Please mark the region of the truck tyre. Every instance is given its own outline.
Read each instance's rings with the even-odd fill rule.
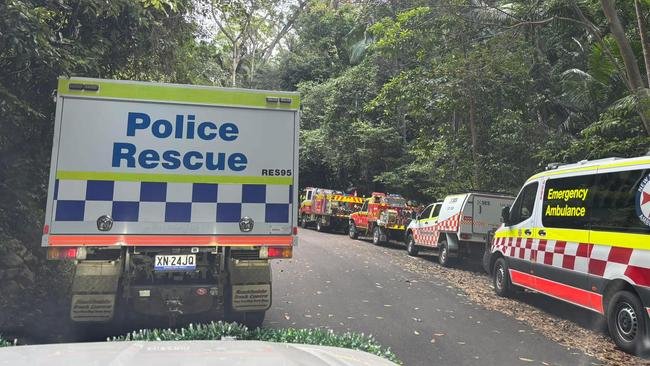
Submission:
[[[384,241],[380,239],[382,234],[381,229],[379,226],[375,226],[373,229],[372,243],[375,245],[379,245],[383,244]]]
[[[265,311],[253,311],[249,312],[242,313],[242,318],[241,322],[250,329],[259,328],[261,327],[265,318]]]
[[[624,351],[631,354],[642,355],[648,351],[648,347],[643,343],[646,343],[648,335],[648,321],[647,314],[638,297],[634,293],[624,290],[615,293],[609,302],[607,313],[607,319],[609,332],[616,345]]]
[[[316,224],[316,230],[319,232],[323,232],[325,231],[325,227],[323,226],[322,219],[321,217],[318,217]]]
[[[448,245],[446,241],[442,241],[439,243],[438,256],[438,263],[444,267],[449,267],[453,263],[453,259],[449,257],[449,250]]]
[[[304,214],[301,218],[300,225],[302,229],[303,227],[303,229],[307,227],[307,219],[306,221],[307,216],[305,215]]]
[[[357,239],[358,237],[358,233],[356,229],[356,226],[354,222],[350,222],[349,227],[348,233],[350,238],[353,239]]]
[[[493,275],[493,283],[496,294],[501,297],[510,297],[514,292],[513,286],[510,279],[507,263],[504,258],[498,258],[495,262],[492,273]]]
[[[417,256],[419,251],[413,237],[413,233],[409,233],[407,239],[407,251],[408,255],[413,256]]]

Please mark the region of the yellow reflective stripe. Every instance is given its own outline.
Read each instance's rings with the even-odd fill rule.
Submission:
[[[121,181],[150,182],[196,183],[246,184],[259,184],[290,185],[293,183],[291,177],[274,177],[252,176],[220,176],[198,175],[164,174],[121,173],[103,172],[62,171],[57,171],[56,178],[66,180],[98,180]]]
[[[161,101],[195,103],[217,105],[244,106],[261,107],[275,109],[300,109],[300,97],[295,93],[287,93],[268,91],[263,91],[210,87],[142,82],[131,82],[78,78],[61,78],[58,82],[58,94],[72,96],[88,96],[93,97]],[[68,86],[72,83],[77,84],[90,84],[99,86],[99,91],[69,90]],[[266,96],[280,98],[290,98],[292,103],[267,103]]]
[[[590,242],[594,244],[613,246],[638,249],[650,249],[650,235],[644,234],[621,233],[601,231],[590,231]]]
[[[540,228],[524,228],[520,229],[516,229],[500,230],[495,233],[495,238],[529,238],[584,243],[599,245],[620,247],[650,250],[650,235],[644,234],[623,233],[617,232],[580,230],[570,229]],[[523,231],[527,229],[533,231],[531,236],[523,235]],[[546,236],[540,236],[538,230],[546,230]]]
[[[577,168],[572,169],[558,170],[554,170],[542,172],[535,175],[528,179],[527,183],[538,178],[550,176],[563,174],[568,173],[586,171],[594,171],[594,172],[599,168],[596,166],[591,166],[587,167]]]
[[[595,165],[591,166],[568,169],[552,170],[539,173],[529,178],[527,182],[538,178],[575,172],[592,171],[596,172],[599,169],[607,169],[621,167],[626,167],[638,165],[643,165],[650,164],[650,159],[642,159],[640,160],[629,160],[623,161],[600,165]]]

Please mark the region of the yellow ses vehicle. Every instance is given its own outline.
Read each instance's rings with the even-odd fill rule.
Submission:
[[[616,344],[627,352],[640,353],[648,349],[648,314],[650,310],[650,156],[630,159],[606,159],[561,166],[550,166],[548,170],[531,177],[523,187],[512,207],[503,210],[504,225],[496,231],[491,250],[490,265],[496,293],[502,296],[508,295],[514,287],[525,287],[597,312],[606,316],[610,333]]]

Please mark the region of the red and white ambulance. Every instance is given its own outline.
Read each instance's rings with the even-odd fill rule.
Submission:
[[[489,264],[493,275],[495,291],[499,296],[507,296],[515,287],[531,289],[591,310],[606,316],[611,336],[619,347],[628,352],[638,353],[650,348],[648,337],[648,314],[650,310],[650,156],[627,159],[613,158],[552,167],[546,171],[533,176],[525,183],[512,207],[503,211],[504,225],[496,231]]]

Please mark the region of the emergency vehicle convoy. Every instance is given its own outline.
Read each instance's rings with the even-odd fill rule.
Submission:
[[[408,206],[406,200],[399,195],[373,192],[370,198],[367,198],[359,211],[351,214],[349,222],[349,235],[351,239],[356,239],[360,236],[372,237],[373,244],[378,245],[386,242],[391,239],[395,239],[402,240],[406,227],[410,221],[413,209]]]
[[[364,200],[362,197],[344,194],[343,192],[321,188],[317,188],[307,187],[302,195],[304,198],[300,205],[299,216],[300,223],[303,228],[315,224],[317,231],[323,231],[331,229],[338,229],[347,232],[348,228],[348,221],[351,213],[357,211],[360,207]]]
[[[434,203],[426,207],[407,227],[405,239],[409,255],[416,256],[420,248],[435,249],[438,253],[438,260],[441,265],[448,266],[455,260],[465,257],[474,257],[483,256],[488,233],[501,225],[501,211],[513,202],[514,198],[506,195],[474,192],[447,196],[442,202]]]
[[[168,317],[171,324],[180,315],[202,314],[229,317],[252,326],[260,325],[272,301],[270,258],[292,258],[292,248],[297,242],[296,231],[299,116],[299,94],[291,93],[81,78],[63,79],[59,80],[48,196],[42,245],[47,248],[48,259],[75,261],[76,269],[72,286],[70,317],[74,322],[100,324],[138,314]]]
[[[546,171],[533,176],[524,185],[511,208],[504,209],[503,215],[504,225],[496,231],[489,260],[496,293],[501,296],[509,295],[515,288],[528,288],[591,310],[604,315],[607,320],[610,335],[621,349],[633,353],[642,353],[650,348],[649,330],[650,296],[650,156],[627,159],[613,158],[552,167]]]

